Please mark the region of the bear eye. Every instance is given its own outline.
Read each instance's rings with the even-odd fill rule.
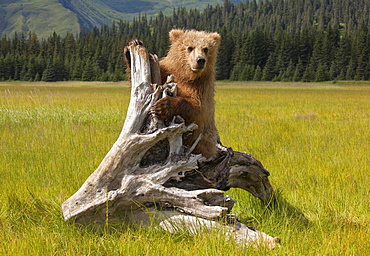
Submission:
[[[189,53],[192,52],[194,48],[192,47],[188,47],[187,49]]]
[[[205,54],[207,54],[209,50],[208,48],[204,48],[203,50]]]

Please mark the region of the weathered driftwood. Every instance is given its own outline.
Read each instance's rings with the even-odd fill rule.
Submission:
[[[273,193],[273,189],[270,184],[268,179],[269,173],[262,165],[259,161],[249,154],[242,152],[233,151],[231,148],[226,148],[219,144],[219,150],[217,156],[211,160],[199,163],[198,169],[187,172],[186,176],[179,181],[177,180],[169,180],[163,185],[170,187],[176,187],[188,190],[210,188],[214,188],[225,191],[231,188],[240,188],[246,190],[256,197],[260,199],[264,204],[268,204],[272,198]]]
[[[209,221],[222,219],[229,213],[233,206],[234,202],[230,197],[224,195],[220,189],[225,190],[231,187],[239,187],[247,190],[264,202],[270,199],[273,191],[267,177],[269,175],[258,160],[245,153],[235,152],[228,148],[224,147],[220,144],[218,157],[207,161],[200,155],[190,154],[195,145],[187,149],[182,143],[182,136],[198,127],[194,124],[186,126],[181,117],[176,117],[169,123],[159,122],[150,112],[151,107],[159,98],[174,95],[176,91],[176,84],[172,83],[171,79],[163,86],[153,85],[152,81],[158,82],[159,72],[157,57],[149,55],[144,47],[139,45],[130,45],[132,90],[127,115],[121,134],[99,166],[90,176],[76,193],[62,204],[62,209],[65,220],[88,224],[104,224],[108,222],[138,222],[147,223],[154,216],[162,228],[167,229],[169,223],[174,220],[178,223],[177,215],[195,216],[201,218],[202,223]],[[261,232],[254,231],[261,235],[249,236],[248,231],[240,231],[237,240],[247,244],[254,240],[265,240],[277,244],[277,240]],[[240,222],[234,222],[234,228],[227,227],[227,232],[238,231],[235,226],[242,226]],[[180,217],[185,220],[190,218]]]
[[[247,245],[252,246],[264,246],[271,249],[278,247],[280,242],[280,238],[276,237],[272,237],[264,233],[257,230],[253,227],[244,225],[244,224],[237,221],[229,223],[229,225],[223,225],[218,222],[203,219],[192,216],[181,215],[177,215],[169,218],[161,222],[159,226],[165,230],[171,233],[175,233],[179,232],[188,233],[191,235],[195,235],[202,232],[211,231],[220,231],[226,234],[226,239],[234,239],[237,244]]]

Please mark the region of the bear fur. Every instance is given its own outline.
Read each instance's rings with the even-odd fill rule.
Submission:
[[[215,156],[217,148],[218,132],[215,125],[215,102],[214,98],[215,88],[215,67],[218,47],[220,43],[220,35],[217,33],[213,33],[202,31],[173,29],[169,33],[171,44],[168,54],[159,63],[161,73],[162,85],[166,82],[167,76],[174,75],[174,82],[177,83],[177,93],[176,97],[166,97],[159,100],[153,107],[153,111],[160,120],[172,120],[173,116],[180,115],[185,121],[186,126],[192,123],[197,123],[198,128],[185,138],[184,145],[191,147],[201,133],[202,135],[201,139],[192,153],[201,154],[207,158]]]

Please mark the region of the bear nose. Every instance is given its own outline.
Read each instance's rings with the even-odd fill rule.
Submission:
[[[198,57],[196,60],[199,67],[203,67],[205,65],[206,59],[203,57]]]

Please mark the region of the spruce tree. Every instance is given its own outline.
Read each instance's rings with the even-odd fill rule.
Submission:
[[[4,58],[0,53],[0,80],[3,80],[1,81],[5,80],[6,75],[5,73],[6,71],[5,66],[5,62]]]
[[[238,63],[238,64],[234,66],[231,72],[230,79],[230,80],[235,81],[237,81],[241,79],[242,78],[243,66],[242,64]]]
[[[254,76],[253,77],[253,81],[261,81],[262,77],[262,70],[260,66],[257,66],[255,70]]]
[[[293,81],[293,75],[294,77],[295,68],[292,60],[292,58],[289,62],[288,66],[282,76],[282,81]]]
[[[57,71],[55,67],[52,59],[50,59],[46,67],[46,68],[43,73],[42,77],[42,81],[49,82],[53,82],[57,81],[57,77],[56,73]]]
[[[35,82],[40,81],[41,78],[40,77],[39,73],[36,73],[34,80]]]
[[[232,62],[233,58],[232,58],[234,50],[234,41],[232,35],[233,34],[228,33],[225,26],[222,28],[221,35],[221,43],[219,47],[218,54],[219,58],[217,60],[217,74],[216,79],[221,80],[229,79],[232,68]]]
[[[321,82],[326,81],[327,77],[326,74],[325,63],[324,65],[321,61],[318,65],[315,75],[315,79],[314,77],[315,82]]]
[[[346,80],[354,80],[355,76],[355,63],[351,57],[349,64],[347,68],[346,75]]]
[[[73,68],[71,76],[71,79],[77,81],[81,80],[82,76],[82,71],[83,73],[82,66],[83,66],[82,63],[81,59],[78,57],[77,56],[73,63],[71,60],[71,65]]]
[[[313,80],[312,67],[311,69],[310,65],[307,65],[302,76],[302,81],[305,82],[309,82]]]
[[[293,81],[301,81],[302,75],[303,77],[304,70],[303,63],[302,65],[302,61],[300,58],[297,65],[296,65],[292,80]]]
[[[84,66],[82,74],[82,81],[92,81],[95,77],[93,66],[92,62],[89,60],[87,60]]]
[[[263,69],[262,76],[261,80],[264,81],[270,81],[276,76],[275,67],[274,69],[276,60],[275,59],[275,55],[273,54],[272,53],[269,57],[265,66]]]

